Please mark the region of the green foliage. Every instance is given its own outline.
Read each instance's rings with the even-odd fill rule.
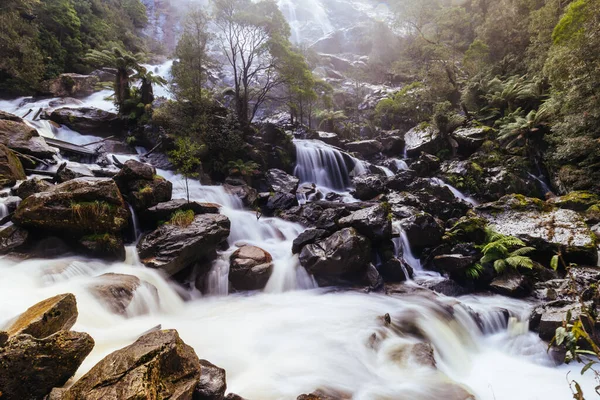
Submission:
[[[526,255],[536,250],[531,247],[527,247],[523,241],[514,237],[500,234],[488,229],[487,243],[481,249],[483,255],[480,261],[480,265],[491,264],[498,274],[503,274],[508,268],[519,269],[533,269],[533,261]]]
[[[193,210],[179,210],[172,214],[167,224],[173,225],[181,227],[186,227],[190,225],[194,220],[195,215]]]
[[[429,98],[426,87],[420,82],[415,82],[406,86],[401,90],[394,94],[393,97],[381,100],[376,107],[376,116],[380,121],[381,126],[386,129],[404,126],[411,127],[416,125],[421,122],[430,118],[433,110],[433,104],[427,99]]]
[[[442,135],[447,136],[449,135],[460,126],[464,124],[465,119],[455,111],[450,102],[446,101],[446,102],[439,103],[434,106],[434,112],[431,120],[434,126],[439,130]]]
[[[240,159],[234,161],[230,161],[227,165],[229,169],[229,175],[239,175],[245,177],[250,177],[259,173],[260,166],[256,163],[252,161],[244,161]]]
[[[146,11],[142,1],[136,0],[6,0],[0,8],[0,54],[4,55],[0,61],[0,89],[16,92],[30,91],[38,86],[41,80],[55,77],[64,72],[73,72],[84,73],[89,72],[89,65],[84,58],[90,49],[98,50],[115,46],[137,52],[145,47],[138,33],[146,24]]]
[[[188,203],[190,201],[189,184],[188,179],[198,176],[198,170],[201,165],[199,155],[202,149],[202,146],[187,137],[181,137],[176,140],[176,148],[169,153],[169,157],[171,161],[176,167],[178,172],[184,176],[186,189]]]

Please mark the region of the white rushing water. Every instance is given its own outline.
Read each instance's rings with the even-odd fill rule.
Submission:
[[[452,185],[448,184],[439,178],[430,178],[431,182],[435,184],[436,185],[446,187],[452,192],[455,197],[472,205],[475,206],[479,205],[479,202],[471,197],[467,196],[460,191]]]
[[[291,253],[291,243],[304,229],[299,225],[274,218],[259,218],[252,212],[243,210],[239,199],[230,195],[220,186],[205,186],[192,181],[189,196],[195,200],[222,204],[221,212],[231,219],[230,248],[214,263],[205,296],[187,292],[157,271],[142,266],[133,247],[127,247],[127,262],[107,263],[81,257],[71,257],[48,260],[11,261],[7,256],[0,259],[0,325],[4,324],[35,303],[56,294],[71,292],[77,296],[79,318],[73,329],[88,332],[97,344],[77,374],[78,378],[110,352],[130,344],[140,335],[157,325],[178,330],[184,341],[193,347],[198,355],[226,369],[228,389],[250,400],[288,400],[321,388],[347,393],[357,400],[452,400],[453,382],[462,385],[482,400],[563,400],[572,396],[566,381],[567,367],[555,368],[545,351],[545,344],[527,329],[527,316],[532,304],[500,297],[470,296],[457,300],[440,296],[392,296],[354,291],[336,292],[319,289]],[[238,244],[255,244],[273,255],[275,269],[264,293],[228,295],[228,257]],[[302,181],[346,191],[350,175],[338,150],[314,142],[296,141],[302,167],[297,173]],[[90,289],[100,275],[110,272],[133,275],[156,287],[158,296],[146,289],[138,290],[125,315],[114,314],[93,295]],[[432,343],[437,369],[424,365],[406,354],[408,347],[422,340]],[[419,274],[423,273],[419,260],[412,253],[406,235],[400,235],[395,245],[403,248],[403,257]],[[157,171],[174,184],[174,198],[186,198],[182,177],[167,171]],[[29,105],[20,106],[14,102],[1,102],[0,107],[22,115]],[[587,393],[593,393],[594,382],[590,375],[576,377]],[[508,326],[501,317],[503,309],[510,311],[512,317]],[[390,313],[392,325],[386,327],[381,316]],[[476,311],[483,324],[482,332],[470,310]],[[69,141],[88,140],[71,131]],[[406,333],[420,331],[421,339]],[[133,156],[118,155],[121,162]],[[192,299],[184,302],[181,293]]]

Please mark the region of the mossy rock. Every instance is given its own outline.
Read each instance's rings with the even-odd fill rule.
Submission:
[[[595,206],[598,207],[600,206],[600,196],[594,193],[587,191],[575,191],[563,196],[554,198],[549,200],[548,202],[560,208],[570,209],[576,211],[582,212],[587,210]]]
[[[85,236],[79,240],[79,244],[85,253],[92,257],[108,260],[124,261],[126,257],[126,251],[122,237],[107,233],[102,234],[97,234]]]
[[[0,186],[4,187],[7,186],[13,186],[17,181],[26,179],[25,171],[19,159],[14,152],[4,145],[0,143]]]
[[[485,218],[480,217],[471,212],[467,216],[460,218],[452,228],[445,233],[444,241],[453,244],[469,242],[480,244],[484,244],[486,237],[486,229],[488,222]]]

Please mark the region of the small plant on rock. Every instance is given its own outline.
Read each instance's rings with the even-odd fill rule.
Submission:
[[[194,212],[191,210],[183,211],[185,210],[179,210],[172,214],[168,224],[175,225],[181,227],[186,227],[190,225],[193,221],[195,216]]]
[[[501,234],[494,231],[488,228],[486,244],[483,245],[482,250],[483,255],[479,263],[479,268],[483,269],[483,264],[492,264],[495,270],[499,274],[503,274],[507,269],[511,268],[516,270],[521,269],[533,269],[534,265],[532,259],[526,255],[536,250],[532,247],[527,247],[523,241],[515,237]]]

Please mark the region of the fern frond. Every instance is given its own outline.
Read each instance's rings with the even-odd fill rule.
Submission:
[[[529,269],[533,269],[534,264],[532,260],[528,257],[522,256],[511,256],[507,258],[506,257],[505,261],[507,264],[516,269],[521,268]]]
[[[524,256],[536,250],[535,248],[531,247],[521,247],[523,248],[519,248],[510,253],[510,256]]]
[[[498,274],[502,274],[506,269],[508,265],[506,260],[502,259],[499,259],[494,262],[494,268]]]

